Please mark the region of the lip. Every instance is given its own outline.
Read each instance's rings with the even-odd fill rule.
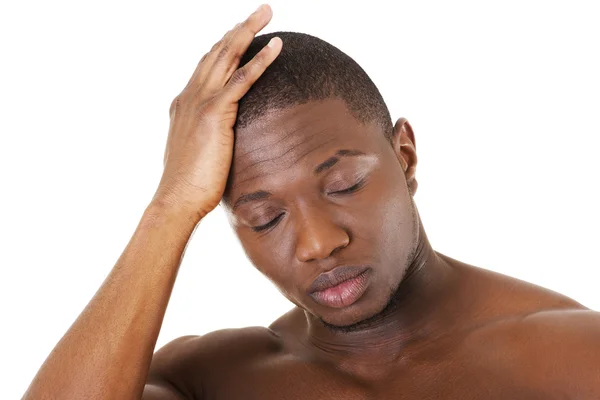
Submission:
[[[358,300],[364,293],[368,286],[370,273],[369,275],[369,266],[340,266],[318,276],[309,288],[308,293],[313,300],[319,304],[334,308],[341,308],[349,306]]]

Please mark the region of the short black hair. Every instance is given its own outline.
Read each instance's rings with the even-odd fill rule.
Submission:
[[[243,128],[270,110],[281,109],[317,100],[336,97],[345,101],[351,114],[362,123],[375,122],[380,125],[386,138],[390,139],[393,127],[389,111],[378,89],[366,73],[353,59],[333,45],[315,36],[296,32],[273,32],[255,37],[240,61],[240,66],[244,65],[256,55],[268,42],[273,37],[282,38],[283,46],[281,52],[240,101],[236,123],[236,128]]]

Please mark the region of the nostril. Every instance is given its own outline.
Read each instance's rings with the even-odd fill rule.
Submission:
[[[340,250],[346,247],[347,245],[348,244],[345,244],[341,245],[333,249],[333,252],[332,250],[331,255],[335,254],[336,253]]]

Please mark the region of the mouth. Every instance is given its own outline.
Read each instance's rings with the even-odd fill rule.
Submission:
[[[315,280],[309,289],[308,294],[315,302],[321,305],[334,308],[341,308],[346,307],[356,302],[365,292],[369,284],[370,270],[369,266],[341,266],[320,275]]]

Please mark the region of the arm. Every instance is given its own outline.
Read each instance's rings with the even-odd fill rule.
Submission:
[[[23,400],[58,399],[63,400],[140,399],[143,392],[145,399],[178,399],[183,398],[162,374],[153,375],[144,392],[153,352],[182,257],[189,239],[200,220],[219,204],[224,192],[231,164],[238,102],[281,51],[281,39],[274,40],[255,55],[251,61],[239,68],[239,60],[255,36],[270,20],[272,14],[268,6],[264,6],[227,33],[201,60],[184,90],[173,102],[170,111],[171,120],[164,157],[164,171],[154,198],[145,211],[132,238],[114,267],[96,294],[46,359],[24,395]],[[169,355],[170,350],[160,353]]]
[[[150,367],[143,393],[142,400],[180,400],[200,398],[201,394],[197,389],[202,386],[198,384],[198,378],[196,374],[203,374],[195,368],[190,367],[190,360],[203,359],[202,355],[197,352],[200,336],[184,336],[174,340],[164,346],[154,354]],[[186,381],[190,374],[194,374],[193,386],[190,386]]]
[[[116,264],[96,294],[47,358],[25,394],[23,399],[94,399],[107,398],[124,399],[139,398],[143,389],[152,354],[185,247],[197,222],[186,214],[152,205],[146,209],[133,236]]]

